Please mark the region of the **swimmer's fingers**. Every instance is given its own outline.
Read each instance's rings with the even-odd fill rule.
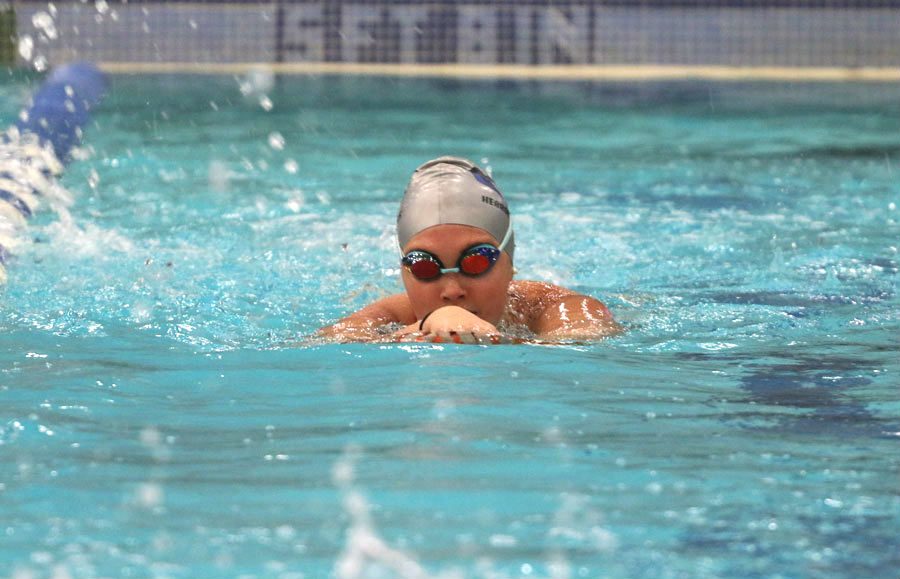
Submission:
[[[391,339],[395,342],[401,342],[420,341],[419,339],[423,334],[418,328],[417,324],[411,324],[396,331],[391,335]]]
[[[425,335],[417,331],[414,332],[396,333],[391,336],[393,342],[397,343],[410,342],[418,342],[425,341],[424,339]]]
[[[427,333],[420,336],[416,341],[436,343],[452,343],[459,344],[490,345],[504,343],[503,337],[499,334],[483,334],[475,332],[465,331],[446,331],[448,332],[431,333]]]

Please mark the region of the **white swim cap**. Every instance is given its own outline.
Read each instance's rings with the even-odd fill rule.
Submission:
[[[502,247],[512,259],[514,248],[514,239],[508,208],[502,194],[492,179],[473,163],[463,158],[445,156],[426,162],[415,170],[406,189],[397,218],[397,230],[401,249],[416,234],[432,226],[444,224],[455,224],[471,226],[485,230],[501,243]]]

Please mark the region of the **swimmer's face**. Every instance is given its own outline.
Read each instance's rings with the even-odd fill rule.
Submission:
[[[455,305],[468,310],[484,320],[496,325],[505,313],[509,286],[512,279],[512,262],[507,252],[501,252],[500,258],[489,271],[477,277],[472,277],[459,273],[446,273],[434,280],[424,281],[417,279],[405,267],[401,268],[403,282],[417,318],[421,319],[427,314],[443,306]],[[429,252],[439,258],[446,268],[454,268],[462,252],[476,245],[486,243],[498,246],[499,241],[482,229],[463,225],[444,224],[428,228],[413,236],[403,249],[404,255],[412,250],[421,250]]]

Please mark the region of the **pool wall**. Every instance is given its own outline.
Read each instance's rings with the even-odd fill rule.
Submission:
[[[415,69],[434,65],[536,67],[666,66],[900,68],[900,3],[895,0],[761,0],[755,1],[627,0],[489,1],[445,2],[405,0],[353,0],[254,2],[202,1],[185,2],[101,1],[13,2],[18,36],[17,64],[40,69],[74,60],[89,60],[123,68],[177,70],[184,67],[212,71],[222,64],[267,64],[316,72],[315,65],[403,65]]]

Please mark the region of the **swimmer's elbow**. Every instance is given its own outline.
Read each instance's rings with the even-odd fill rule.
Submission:
[[[396,324],[402,321],[395,304],[397,297],[389,297],[374,303],[346,317],[331,325],[319,329],[315,336],[326,341],[342,343],[383,341],[390,333],[389,329],[391,325]]]

